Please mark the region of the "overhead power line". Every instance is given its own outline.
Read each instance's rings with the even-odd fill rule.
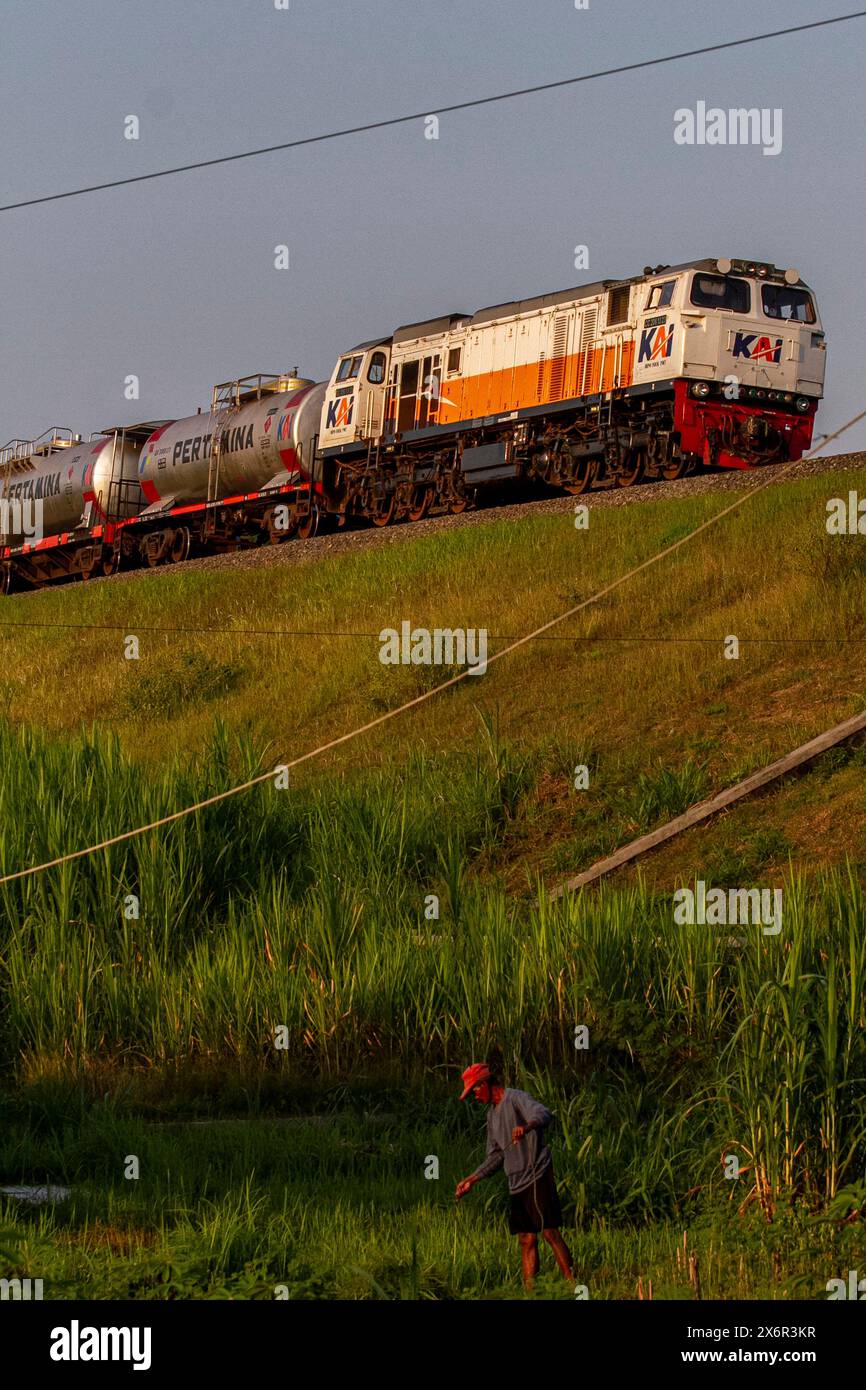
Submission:
[[[4,636],[16,630],[56,630],[80,632],[120,632],[133,635],[143,634],[168,636],[271,637],[306,639],[331,639],[380,640],[382,631],[340,630],[303,630],[287,628],[257,628],[198,626],[154,626],[134,621],[101,623],[1,620],[0,626]],[[543,636],[539,641],[593,645],[609,643],[641,643],[651,645],[673,645],[680,644],[717,645],[725,640],[725,635],[705,636],[675,636],[662,633],[650,634],[643,632],[618,635],[576,634]],[[739,633],[740,643],[754,645],[860,645],[866,642],[866,636],[854,637],[842,634],[830,636],[755,636]],[[516,641],[515,634],[488,632],[489,640],[508,642]]]
[[[843,23],[866,17],[865,10],[755,35],[632,63],[484,97],[441,106],[428,106],[424,111],[381,120],[233,154],[218,157],[48,195],[27,199],[0,207],[1,213],[145,182],[202,169],[423,120],[430,114],[445,115],[652,67]]]

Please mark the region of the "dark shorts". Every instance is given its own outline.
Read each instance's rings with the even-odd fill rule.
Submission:
[[[558,1229],[562,1223],[562,1213],[554,1178],[553,1166],[551,1163],[540,1177],[526,1188],[510,1197],[509,1229],[512,1234],[537,1233],[544,1229]]]

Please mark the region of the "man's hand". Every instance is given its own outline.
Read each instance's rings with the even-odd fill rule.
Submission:
[[[457,1185],[455,1192],[455,1199],[458,1201],[472,1189],[477,1179],[471,1176],[460,1181]]]
[[[512,1143],[516,1143],[524,1137],[527,1133],[531,1132],[534,1128],[533,1124],[528,1124],[525,1126],[516,1126],[512,1132]]]

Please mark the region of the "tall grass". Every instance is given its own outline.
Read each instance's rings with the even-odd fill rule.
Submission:
[[[456,1208],[453,1184],[476,1165],[483,1150],[483,1117],[458,1105],[453,1093],[423,1107],[393,1095],[389,1110],[363,1107],[282,1121],[249,1119],[221,1124],[148,1124],[96,1106],[76,1129],[67,1124],[59,1136],[27,1132],[16,1155],[9,1125],[0,1132],[0,1171],[25,1162],[42,1171],[58,1169],[73,1186],[70,1198],[54,1207],[21,1211],[0,1202],[0,1277],[45,1277],[45,1298],[129,1299],[274,1298],[276,1286],[287,1286],[290,1298],[407,1299],[519,1297],[519,1261],[516,1243],[507,1233],[505,1191],[500,1178],[484,1184]],[[525,1082],[556,1107],[559,1124],[551,1137],[567,1240],[574,1251],[576,1280],[588,1286],[590,1298],[635,1298],[638,1277],[654,1280],[656,1299],[692,1297],[687,1269],[680,1258],[685,1227],[690,1248],[699,1258],[704,1298],[826,1297],[826,1279],[860,1265],[864,1240],[855,1226],[814,1219],[802,1204],[780,1203],[771,1226],[754,1206],[740,1221],[720,1204],[705,1212],[685,1209],[666,1220],[623,1219],[621,1207],[607,1199],[600,1170],[611,1169],[625,1154],[619,1134],[635,1117],[626,1108],[602,1156],[574,1144],[566,1105],[546,1090],[543,1075],[525,1077]],[[573,1287],[560,1278],[543,1250],[539,1297],[574,1299]],[[124,1181],[116,1156],[130,1152],[139,1155],[142,1174],[137,1182]],[[621,1179],[624,1194],[639,1177],[638,1147]],[[424,1180],[422,1155],[439,1156],[439,1180]],[[683,1155],[675,1148],[667,1162],[675,1171]]]
[[[143,1071],[164,1074],[198,1065],[277,1081],[449,1076],[474,1055],[498,1054],[512,1074],[534,1073],[563,1106],[594,1170],[594,1196],[621,1212],[669,1211],[694,1188],[725,1192],[721,1155],[736,1153],[766,1213],[788,1192],[829,1200],[863,1175],[866,1131],[866,914],[858,882],[830,873],[810,891],[790,876],[785,886],[783,932],[674,925],[671,898],[637,887],[548,901],[538,883],[509,894],[483,867],[513,823],[535,775],[530,759],[504,745],[488,722],[475,759],[431,762],[420,752],[400,771],[384,770],[346,781],[331,777],[286,793],[267,785],[168,829],[0,891],[0,991],[3,1051],[25,1088],[47,1077],[92,1078],[112,1090]],[[89,842],[222,788],[260,765],[249,744],[234,750],[219,731],[195,772],[181,764],[145,779],[110,740],[59,745],[0,726],[2,870]],[[589,1052],[575,1050],[575,1025],[590,1030]],[[128,916],[130,894],[140,901],[140,916]]]

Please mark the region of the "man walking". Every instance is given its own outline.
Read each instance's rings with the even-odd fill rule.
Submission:
[[[464,1100],[471,1094],[478,1103],[490,1106],[487,1116],[487,1156],[475,1172],[457,1184],[455,1196],[458,1201],[479,1181],[504,1167],[508,1180],[511,1205],[509,1221],[511,1233],[517,1235],[521,1248],[523,1281],[526,1288],[531,1289],[539,1267],[537,1236],[539,1231],[552,1250],[558,1266],[567,1281],[573,1279],[571,1254],[560,1233],[562,1215],[554,1179],[551,1154],[543,1134],[553,1117],[547,1108],[524,1091],[504,1088],[485,1062],[469,1065],[462,1075],[464,1089],[460,1098]]]

